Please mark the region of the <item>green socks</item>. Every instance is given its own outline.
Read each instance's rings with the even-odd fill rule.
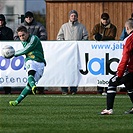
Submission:
[[[28,84],[23,90],[16,100],[14,101],[10,101],[9,104],[13,106],[15,106],[21,102],[31,91],[31,89],[34,95],[36,92],[36,86],[34,77],[31,75],[29,75],[28,78]]]
[[[30,87],[28,86],[26,86],[23,90],[19,96],[16,100],[16,102],[17,100],[19,104],[31,91]]]
[[[36,86],[34,77],[31,75],[29,75],[28,78],[28,82],[31,88],[33,88],[33,86]]]

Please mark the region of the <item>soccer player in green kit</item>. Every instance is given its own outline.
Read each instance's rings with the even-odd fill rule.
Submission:
[[[28,82],[26,86],[18,97],[15,101],[9,101],[9,103],[11,106],[15,106],[19,104],[32,90],[33,95],[34,94],[36,94],[36,89],[37,91],[36,84],[42,76],[43,74],[44,69],[46,65],[46,60],[45,62],[44,55],[42,45],[40,40],[37,36],[29,34],[25,26],[19,26],[17,30],[18,35],[24,48],[17,51],[15,51],[15,57],[22,55],[26,55],[25,61],[26,71],[26,72],[28,76]]]

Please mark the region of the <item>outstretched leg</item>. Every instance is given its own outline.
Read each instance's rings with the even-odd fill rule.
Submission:
[[[19,104],[31,91],[31,87],[27,84],[27,85],[23,90],[19,96],[15,101],[9,101],[9,103],[11,106],[15,106]]]

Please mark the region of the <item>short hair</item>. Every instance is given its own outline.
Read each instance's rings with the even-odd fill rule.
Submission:
[[[129,29],[133,29],[133,18],[132,20],[131,18],[127,20],[125,24],[128,25]]]
[[[17,28],[17,32],[23,32],[27,33],[28,31],[26,27],[24,26],[20,26]]]

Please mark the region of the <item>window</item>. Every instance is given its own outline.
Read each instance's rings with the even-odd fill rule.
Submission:
[[[14,7],[12,6],[6,6],[6,19],[8,23],[13,22],[14,22]]]
[[[14,14],[14,7],[12,6],[6,6],[6,13],[9,14]]]

